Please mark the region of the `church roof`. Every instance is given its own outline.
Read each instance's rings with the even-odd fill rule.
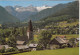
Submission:
[[[17,41],[17,44],[22,44],[23,45],[25,41]]]

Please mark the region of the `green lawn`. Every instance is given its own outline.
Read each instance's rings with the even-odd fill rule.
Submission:
[[[78,47],[76,48],[68,48],[62,49],[50,50],[46,50],[36,51],[28,52],[16,54],[13,55],[79,55],[79,48]]]
[[[75,38],[79,38],[79,35],[77,34],[72,34],[68,35],[53,35],[52,39],[53,38],[57,36],[66,36],[68,38],[66,39]]]
[[[79,21],[74,22],[70,23],[67,23],[67,21],[62,21],[64,22],[59,22],[59,25],[57,26],[62,27],[73,26],[79,24]]]
[[[79,35],[77,34],[68,34],[66,35],[52,35],[52,38],[50,39],[52,39],[57,36],[66,36],[68,38],[66,39],[75,38],[79,38]],[[38,41],[38,35],[34,35],[34,40],[37,41]]]

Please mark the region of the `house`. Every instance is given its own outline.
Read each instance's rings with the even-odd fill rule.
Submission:
[[[1,49],[5,46],[0,45],[0,49]]]
[[[30,20],[28,25],[27,32],[28,41],[33,40],[33,30],[32,21]]]
[[[4,49],[13,48],[8,46],[9,45],[0,45],[0,49],[2,49],[4,47],[6,48]]]
[[[37,45],[39,44],[29,44],[29,49],[30,47],[31,51],[36,51]]]
[[[17,41],[17,45],[16,46],[18,50],[22,50],[26,49],[26,51],[29,47],[25,44],[25,41]]]
[[[50,44],[50,49],[62,48],[60,47],[63,45],[67,45],[68,41],[65,36],[63,37],[64,36],[60,36],[62,37],[58,36],[56,37],[52,40],[51,40],[49,44]]]

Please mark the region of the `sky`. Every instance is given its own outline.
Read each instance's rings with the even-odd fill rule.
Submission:
[[[9,6],[17,6],[15,5],[26,7],[30,5],[36,6],[40,6],[47,5],[52,6],[56,5],[60,3],[64,3],[62,4],[66,3],[71,2],[73,1],[0,1],[0,6],[4,6],[2,7]]]

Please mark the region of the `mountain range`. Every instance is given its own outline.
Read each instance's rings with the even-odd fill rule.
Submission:
[[[70,2],[65,4],[59,4],[51,8],[45,9],[33,15],[29,16],[29,20],[30,19],[34,21],[36,21],[49,17],[50,16],[54,16],[67,15],[74,17],[80,18],[79,17],[79,5],[78,1],[72,1],[74,2]],[[25,20],[27,21],[27,17]]]
[[[25,7],[20,6],[16,6],[12,7],[13,6],[7,6],[5,7],[6,11],[7,11],[12,15],[16,17],[21,20],[21,21],[25,19],[29,19],[29,16],[33,15],[43,10],[49,8],[53,8],[46,5],[41,7],[36,7],[32,5],[29,6]]]
[[[44,18],[42,18],[38,16],[40,19],[36,19],[40,21],[35,22],[35,24],[37,24],[36,26],[38,25],[40,27],[50,26],[51,25],[51,26],[53,25],[54,26],[55,25],[55,26],[58,26],[59,22],[65,22],[66,21],[67,23],[72,23],[77,21],[77,22],[80,22],[78,21],[79,20],[79,2],[78,1],[71,2],[65,5],[65,7],[59,10],[57,10],[57,12],[54,13],[51,15]],[[38,15],[42,14],[44,11],[39,14]],[[48,10],[50,12],[51,10]],[[38,17],[35,15],[35,17]],[[79,23],[77,23],[77,26]],[[47,15],[48,13],[47,14],[45,13]],[[47,10],[47,9],[46,10]],[[53,10],[54,11],[54,10]],[[50,14],[50,13],[49,13]],[[44,15],[44,14],[43,14]],[[38,23],[38,24],[37,23]],[[76,24],[75,25],[76,25]]]
[[[11,7],[13,6],[8,6],[4,7],[4,8],[0,6],[0,23],[9,22],[15,22],[20,20],[26,22],[30,19],[33,21],[45,20],[49,21],[48,20],[53,20],[54,18],[53,17],[61,16],[64,15],[65,16],[66,15],[70,18],[71,16],[75,18],[75,17],[78,18],[79,18],[79,3],[77,1],[73,1],[75,2],[71,2],[66,4],[59,4],[52,7],[48,6],[44,5],[46,6],[38,7],[36,7],[31,5],[27,7],[17,6]],[[51,17],[51,18],[50,19],[50,17]],[[65,18],[65,17],[64,16],[64,18]],[[48,18],[49,19],[47,19],[47,18]],[[58,19],[59,21],[59,18]],[[60,19],[61,19],[61,18],[60,17]],[[69,16],[70,16],[70,17],[69,17]]]
[[[5,7],[6,11],[7,11],[12,15],[16,17],[22,21],[28,21],[30,19],[34,21],[36,21],[42,19],[51,15],[64,8],[68,5],[65,4],[59,4],[51,7],[47,5],[42,6],[40,7],[36,7],[32,5],[25,7],[20,6],[16,6],[12,7],[13,6],[7,6]]]

